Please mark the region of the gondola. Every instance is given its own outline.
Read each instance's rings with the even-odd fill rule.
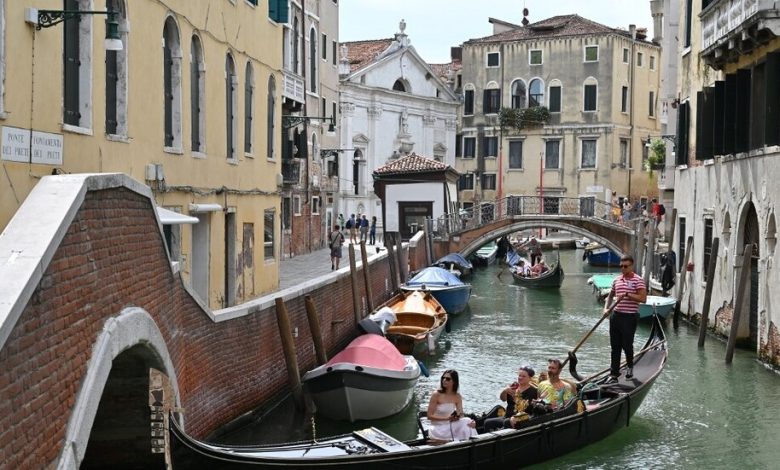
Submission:
[[[608,368],[583,380],[576,370],[576,356],[571,355],[570,371],[578,380],[578,397],[567,404],[563,409],[550,414],[532,417],[518,429],[505,429],[481,434],[471,440],[432,446],[425,438],[401,442],[375,428],[367,428],[344,435],[292,443],[257,446],[228,446],[205,443],[191,438],[183,431],[174,414],[170,418],[170,449],[173,468],[272,469],[311,469],[356,468],[387,469],[410,468],[485,469],[517,468],[541,462],[580,449],[632,423],[631,419],[664,367],[668,353],[661,322],[654,321],[650,336],[643,349],[636,354],[632,380],[623,378],[614,384],[608,381]]]
[[[561,264],[559,254],[558,258],[551,268],[546,272],[537,276],[524,276],[520,274],[515,270],[511,270],[512,276],[517,284],[529,288],[560,288],[564,279],[564,271]]]

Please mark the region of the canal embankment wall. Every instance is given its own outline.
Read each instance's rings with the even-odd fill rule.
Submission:
[[[86,451],[94,422],[107,413],[115,422],[112,430],[119,436],[125,423],[143,446],[149,443],[148,369],[153,366],[168,376],[188,434],[202,438],[225,423],[290,390],[274,304],[276,297],[284,298],[294,333],[295,351],[301,373],[315,366],[316,358],[303,298],[310,295],[318,311],[325,349],[331,355],[356,334],[351,279],[345,250],[344,269],[233,308],[211,312],[190,290],[169,258],[150,189],[122,174],[107,175],[67,175],[42,178],[0,237],[0,359],[0,460],[6,468],[78,467]],[[110,389],[105,386],[115,372],[111,367],[125,358],[144,367],[128,383],[147,385],[140,399],[128,404],[129,390],[116,405],[101,400]],[[392,294],[387,251],[369,256],[368,267],[374,305],[380,304]],[[361,270],[356,283],[363,316],[367,305]],[[408,248],[401,250],[402,263],[408,259]],[[133,423],[132,413],[148,417]]]

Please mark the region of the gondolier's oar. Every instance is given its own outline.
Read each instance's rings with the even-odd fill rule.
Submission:
[[[563,361],[561,368],[566,365],[569,361],[570,357],[576,353],[577,351],[592,334],[598,327],[604,319],[608,317],[610,313],[614,310],[619,301],[617,300],[607,309],[606,313],[602,314],[598,321],[586,334],[573,349],[569,353],[568,357]]]

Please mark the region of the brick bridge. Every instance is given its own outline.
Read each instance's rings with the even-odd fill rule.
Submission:
[[[482,203],[477,210],[462,213],[457,216],[447,216],[434,221],[434,253],[436,258],[452,252],[459,252],[464,255],[469,255],[486,243],[501,236],[528,229],[543,228],[563,230],[586,237],[593,241],[598,242],[620,255],[628,253],[634,254],[637,246],[637,229],[609,221],[612,204],[590,198],[543,197],[543,203],[538,196],[511,196],[494,202]]]

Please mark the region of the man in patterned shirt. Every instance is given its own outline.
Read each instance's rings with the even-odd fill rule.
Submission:
[[[625,255],[621,258],[620,265],[621,273],[613,282],[612,287],[607,299],[606,306],[611,305],[614,296],[617,303],[610,318],[609,328],[611,351],[611,377],[616,380],[620,375],[620,365],[621,351],[625,352],[627,366],[626,379],[633,378],[633,344],[639,316],[638,311],[640,303],[645,303],[647,296],[646,286],[642,278],[633,271],[634,261],[632,256]],[[604,310],[604,316],[609,314],[608,306]]]

